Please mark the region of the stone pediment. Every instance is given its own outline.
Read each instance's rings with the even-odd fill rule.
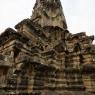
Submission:
[[[9,28],[5,30],[0,36],[0,46],[2,46],[8,43],[9,42],[10,42],[17,39],[18,40],[23,41],[21,42],[25,42],[25,40],[28,41],[29,39],[23,36],[21,33],[17,32],[11,28]]]
[[[2,44],[3,44],[10,39],[13,38],[16,33],[16,31],[10,28],[6,29],[0,36],[0,46],[2,46]]]

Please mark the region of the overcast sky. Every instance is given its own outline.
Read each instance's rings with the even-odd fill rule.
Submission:
[[[68,30],[69,29],[71,33],[86,32],[88,36],[89,35],[95,35],[95,0],[61,0],[62,2],[62,4],[64,12],[67,22],[68,26]],[[7,27],[11,27],[13,28],[16,24],[22,20],[31,16],[33,8],[34,5],[36,0],[0,0],[0,32],[3,32]]]

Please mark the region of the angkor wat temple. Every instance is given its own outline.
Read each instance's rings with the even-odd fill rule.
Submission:
[[[36,4],[35,4],[31,18],[25,19],[23,20],[15,26],[15,30],[11,28],[6,29],[0,36],[0,95],[95,95],[95,45],[93,45],[94,36],[87,36],[85,32],[77,33],[78,34],[73,34],[68,31],[68,29],[65,18],[62,8],[60,0],[36,0]]]

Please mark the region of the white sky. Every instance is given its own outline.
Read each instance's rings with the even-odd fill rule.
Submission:
[[[95,0],[61,0],[62,2],[64,12],[67,22],[68,26],[68,30],[69,29],[71,33],[86,32],[88,36],[89,35],[95,35],[95,7]],[[33,8],[34,5],[36,0],[0,0],[0,32],[3,32],[7,27],[11,27],[13,28],[16,24],[22,20],[31,16]]]

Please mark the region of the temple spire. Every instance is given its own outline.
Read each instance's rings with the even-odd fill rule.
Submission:
[[[33,13],[31,17],[31,20],[36,23],[40,24],[42,27],[47,26],[57,26],[64,29],[67,29],[67,26],[64,14],[62,8],[60,0],[36,0],[36,3],[34,7]]]

